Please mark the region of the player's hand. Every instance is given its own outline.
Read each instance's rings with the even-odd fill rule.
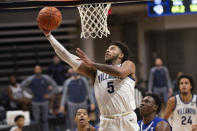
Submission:
[[[40,29],[45,35],[46,36],[48,36],[49,35],[51,31],[49,30],[47,30],[43,28],[38,25]]]
[[[193,125],[192,126],[192,131],[197,131],[197,124]]]
[[[81,58],[79,60],[83,61],[85,65],[89,67],[93,67],[94,63],[94,62],[89,59],[89,58],[81,49],[77,48],[76,50],[76,54]]]

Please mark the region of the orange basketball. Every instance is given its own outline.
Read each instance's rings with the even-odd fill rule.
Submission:
[[[53,7],[46,7],[41,10],[40,11],[37,17],[37,22],[40,27],[44,29],[49,31],[57,29],[60,25],[62,21],[62,17],[61,13],[57,8]]]

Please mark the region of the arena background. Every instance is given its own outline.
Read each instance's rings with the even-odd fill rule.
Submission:
[[[157,57],[161,57],[168,68],[172,80],[176,79],[176,74],[180,71],[191,74],[197,79],[197,74],[196,70],[197,64],[196,58],[197,54],[197,36],[197,15],[182,15],[172,16],[152,17],[148,17],[147,10],[147,4],[122,4],[120,5],[112,6],[111,10],[112,12],[108,18],[108,26],[111,33],[107,38],[99,39],[80,39],[81,26],[79,14],[77,8],[58,8],[61,10],[63,17],[63,21],[59,29],[53,32],[54,36],[66,47],[72,52],[78,47],[82,48],[94,61],[103,63],[105,50],[111,40],[119,40],[128,44],[131,52],[131,59],[136,63],[137,71],[137,77],[140,84],[145,87],[147,83],[149,71],[154,64],[154,59]],[[0,88],[0,92],[2,93],[6,90],[9,83],[8,77],[12,74],[16,74],[19,81],[21,81],[25,78],[33,73],[33,69],[36,64],[40,64],[43,68],[44,72],[46,72],[49,65],[52,61],[52,56],[54,55],[54,51],[49,43],[37,26],[36,19],[38,13],[40,9],[21,9],[19,10],[8,10],[0,12]]]
[[[154,58],[161,57],[164,61],[164,63],[169,69],[172,79],[175,79],[176,73],[180,71],[193,74],[196,78],[197,74],[196,69],[197,63],[195,60],[197,45],[196,43],[197,39],[196,35],[197,33],[197,15],[184,15],[172,16],[152,17],[148,17],[147,12],[147,4],[129,5],[120,5],[112,6],[112,13],[108,18],[108,26],[111,33],[107,38],[99,39],[80,39],[80,34],[81,28],[79,14],[77,8],[60,8],[63,15],[63,24],[55,31],[53,33],[60,42],[66,47],[73,50],[77,47],[81,47],[91,58],[98,62],[103,62],[104,52],[108,44],[112,40],[119,40],[127,43],[131,51],[132,60],[136,63],[137,69],[137,75],[140,82],[145,82],[147,79],[150,67],[154,64]],[[0,18],[0,77],[1,89],[5,89],[8,83],[8,76],[13,72],[17,74],[19,81],[32,74],[34,65],[39,64],[46,70],[48,65],[51,61],[52,56],[54,53],[49,43],[37,26],[36,19],[38,13],[40,9],[30,9],[26,10],[20,9],[22,10],[16,10],[0,11]]]

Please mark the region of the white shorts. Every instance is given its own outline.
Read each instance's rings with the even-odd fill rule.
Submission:
[[[99,131],[139,131],[139,127],[137,122],[137,118],[135,112],[132,112],[132,113],[128,115],[123,117],[124,116],[120,116],[113,119],[109,118],[107,118],[101,115],[100,118],[100,122]]]

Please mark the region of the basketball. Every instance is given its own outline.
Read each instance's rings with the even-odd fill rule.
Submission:
[[[39,26],[40,27],[44,29],[49,31],[57,29],[60,25],[62,21],[62,17],[61,13],[57,8],[53,7],[46,7],[42,9],[41,9],[37,17],[37,22]]]

